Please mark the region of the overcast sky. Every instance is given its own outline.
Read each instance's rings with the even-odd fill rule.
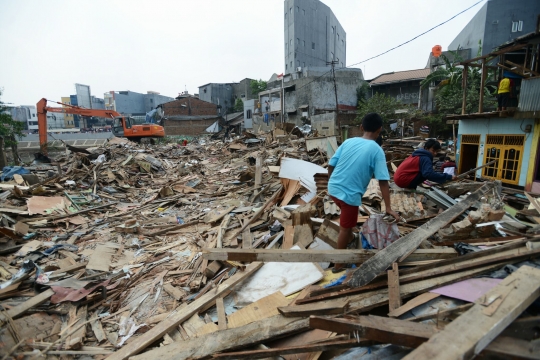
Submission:
[[[104,92],[112,90],[129,90],[143,93],[150,90],[173,97],[186,89],[191,93],[198,93],[198,86],[211,82],[235,82],[247,77],[268,80],[272,74],[284,72],[284,2],[280,0],[145,0],[0,0],[0,86],[3,90],[2,101],[19,105],[33,105],[43,97],[60,102],[60,97],[76,93],[74,83],[90,85],[93,96],[103,98]],[[473,4],[475,0],[322,0],[331,7],[347,34],[347,66],[382,52],[407,40],[444,21]],[[485,2],[482,3],[437,29],[392,52],[361,65],[365,78],[369,79],[386,72],[424,68],[432,47],[439,43],[445,51],[449,44]]]

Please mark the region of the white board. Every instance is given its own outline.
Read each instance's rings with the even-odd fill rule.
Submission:
[[[302,196],[303,201],[309,202],[316,194],[316,190],[317,190],[313,175],[317,173],[327,173],[327,169],[315,164],[298,159],[288,158],[281,158],[281,165],[279,173],[279,177],[300,181],[301,185],[310,191]]]
[[[296,263],[270,262],[265,264],[239,287],[233,294],[237,306],[244,306],[276,292],[280,291],[286,296],[296,293],[304,288],[317,282],[323,278],[324,274],[320,267],[313,263]],[[290,250],[300,250],[299,246],[295,245]]]

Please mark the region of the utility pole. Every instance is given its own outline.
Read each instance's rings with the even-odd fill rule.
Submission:
[[[336,118],[339,134],[341,138],[341,126],[339,118],[338,98],[337,93],[337,88],[335,76],[335,64],[337,64],[337,61],[333,60],[331,61],[326,63],[327,65],[331,65],[332,69],[333,82],[334,86],[335,97],[336,107]]]

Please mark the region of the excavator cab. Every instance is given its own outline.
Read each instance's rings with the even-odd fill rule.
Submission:
[[[127,129],[131,129],[132,125],[133,119],[132,119],[128,117],[115,117],[113,121],[112,131],[114,136],[118,137],[122,137],[125,136],[124,127]]]

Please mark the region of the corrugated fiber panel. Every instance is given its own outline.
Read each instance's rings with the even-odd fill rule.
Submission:
[[[520,96],[519,101],[518,107],[519,111],[540,111],[540,77],[529,79],[524,79],[521,84]]]

